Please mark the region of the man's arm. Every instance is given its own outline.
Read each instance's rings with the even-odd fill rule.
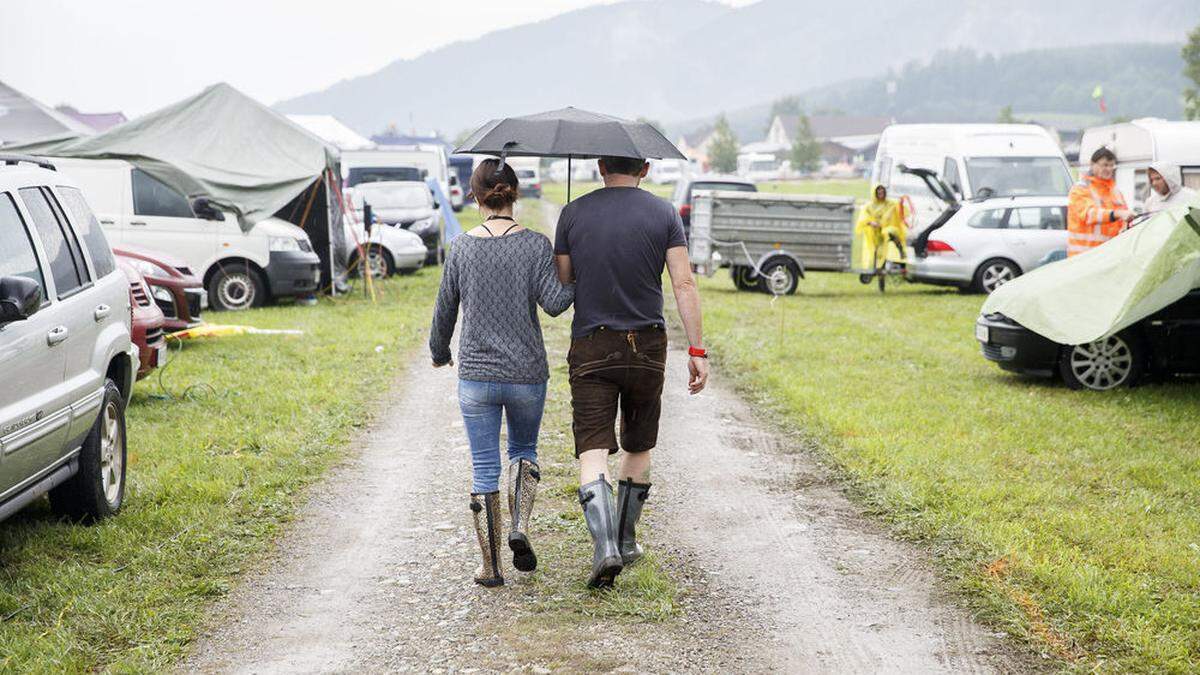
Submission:
[[[570,255],[568,254],[559,254],[555,256],[555,263],[559,280],[561,284],[565,285],[574,283],[574,275]]]
[[[700,301],[697,285],[693,274],[686,245],[668,248],[666,258],[667,266],[677,307],[690,345],[698,348],[703,346],[702,337],[702,323]],[[709,371],[707,359],[702,357],[689,357],[689,392],[695,395],[705,387]]]

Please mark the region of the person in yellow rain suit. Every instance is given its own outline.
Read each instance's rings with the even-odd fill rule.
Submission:
[[[875,185],[873,193],[873,199],[861,208],[855,226],[855,235],[861,241],[859,268],[863,270],[875,270],[883,267],[885,262],[890,261],[900,263],[906,263],[905,246],[907,239],[907,227],[904,220],[902,207],[899,201],[887,198],[887,188],[882,185]]]

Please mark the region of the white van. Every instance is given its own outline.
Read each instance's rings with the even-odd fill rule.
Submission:
[[[752,182],[762,182],[782,179],[786,168],[775,155],[763,153],[744,153],[737,156],[737,175]]]
[[[1200,191],[1200,121],[1171,121],[1155,118],[1142,118],[1125,123],[1089,128],[1084,131],[1080,145],[1080,165],[1086,170],[1092,153],[1102,146],[1111,149],[1117,157],[1116,184],[1135,210],[1140,210],[1149,193],[1147,169],[1152,162],[1161,161],[1180,166],[1180,175],[1173,177],[1185,186]]]
[[[182,194],[124,160],[100,160],[49,158],[58,169],[78,182],[114,247],[128,244],[169,253],[187,263],[188,271],[203,279],[210,308],[234,311],[262,305],[269,299],[313,294],[319,287],[320,261],[307,234],[299,227],[277,218],[266,218],[247,232],[241,229],[234,214],[217,209],[201,198],[192,203]]]
[[[915,220],[909,234],[917,234],[938,217],[946,207],[918,177],[900,172],[901,165],[935,171],[963,199],[1066,195],[1073,183],[1066,159],[1054,136],[1041,126],[1030,124],[895,124],[887,127],[881,136],[871,174],[871,185],[884,184],[892,198],[908,197],[912,202]]]

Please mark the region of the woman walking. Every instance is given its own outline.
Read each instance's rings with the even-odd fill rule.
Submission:
[[[474,581],[490,588],[504,583],[500,560],[502,525],[499,489],[501,462],[499,442],[502,415],[507,420],[509,465],[507,487],[510,524],[508,540],[516,570],[533,571],[537,561],[528,536],[528,524],[540,478],[537,462],[537,441],[545,401],[548,364],[537,312],[539,304],[551,317],[563,313],[573,301],[574,286],[560,284],[554,264],[552,247],[546,236],[523,228],[513,217],[513,206],[518,196],[518,180],[512,168],[493,159],[481,162],[471,177],[470,190],[485,221],[478,227],[455,239],[446,260],[432,323],[430,346],[434,367],[453,365],[450,342],[461,305],[462,323],[458,356],[460,405],[471,452],[473,475],[470,505],[483,560]]]

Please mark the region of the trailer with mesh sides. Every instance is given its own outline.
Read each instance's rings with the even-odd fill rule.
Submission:
[[[850,197],[725,191],[699,191],[693,197],[691,217],[690,259],[697,272],[711,277],[718,269],[729,268],[735,285],[739,290],[757,290],[777,295],[794,294],[806,270],[852,271],[852,253],[854,233],[854,199]]]

